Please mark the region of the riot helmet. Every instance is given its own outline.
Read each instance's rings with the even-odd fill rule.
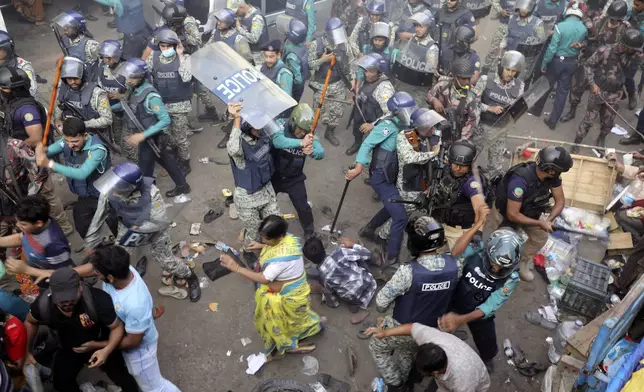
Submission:
[[[464,53],[469,49],[471,44],[475,41],[475,31],[471,27],[467,26],[459,26],[454,33],[454,43],[451,45],[456,53]]]
[[[68,57],[64,57],[61,69],[61,79],[73,78],[80,79],[84,84],[85,74],[85,65],[82,60],[70,56],[66,56]]]
[[[446,0],[446,9],[451,12],[452,11],[454,11],[458,6],[458,0]],[[429,4],[428,5],[429,7]]]
[[[126,82],[130,87],[135,88],[142,84],[144,80],[148,75],[149,71],[149,67],[145,61],[139,58],[132,58],[120,64],[116,70],[115,75],[123,76],[126,80]]]
[[[240,128],[242,132],[255,139],[262,137],[270,137],[281,130],[282,128],[278,123],[261,109],[257,107],[249,108],[240,113],[241,117],[241,121]]]
[[[121,45],[118,41],[114,40],[105,40],[100,46],[98,51],[99,55],[102,59],[110,59],[109,64],[111,65],[115,65],[119,63],[121,59],[122,55],[122,49]]]
[[[438,126],[446,121],[446,119],[435,111],[427,108],[418,108],[411,114],[411,128],[415,129],[420,138],[425,139],[432,136],[433,130]]]
[[[609,18],[613,20],[625,20],[628,14],[628,6],[626,2],[622,0],[617,0],[612,2],[608,8],[606,13]]]
[[[523,241],[519,235],[512,229],[508,227],[501,227],[492,233],[488,239],[485,248],[486,259],[483,265],[483,272],[489,277],[496,280],[507,278],[511,273],[515,271],[520,260],[523,246]]]
[[[414,14],[409,18],[409,22],[415,25],[419,25],[423,27],[431,27],[435,20],[430,10],[426,10],[424,11],[418,12]]]
[[[455,142],[451,145],[449,149],[448,156],[449,163],[461,166],[471,166],[473,163],[476,156],[477,150],[476,146],[468,141],[460,140]]]
[[[372,0],[367,3],[366,8],[368,14],[370,19],[374,22],[380,21],[380,20],[384,15],[386,11],[386,3],[382,0]]]
[[[326,24],[325,31],[325,35],[331,44],[336,46],[347,42],[347,36],[345,27],[342,21],[338,18],[335,17],[328,20]]]
[[[519,12],[520,16],[526,16],[532,13],[536,5],[537,1],[535,0],[517,0],[515,4],[515,11]],[[522,10],[527,11],[527,15],[523,14],[523,15],[521,13]]]
[[[118,196],[124,198],[128,196],[142,185],[143,175],[142,171],[138,165],[132,162],[126,161],[114,166],[107,171],[93,183],[94,186],[101,194]]]
[[[216,18],[217,22],[217,26],[220,31],[224,31],[229,29],[234,26],[236,19],[236,13],[232,10],[228,8],[224,8],[214,13],[214,17]]]
[[[291,18],[287,35],[288,40],[295,44],[300,44],[306,40],[307,32],[308,31],[306,25],[301,21],[295,18]]]
[[[74,10],[70,10],[62,13],[55,17],[52,22],[62,28],[65,35],[73,39],[77,37],[79,34],[87,32],[86,21],[84,16],[80,13]]]
[[[313,124],[315,113],[309,104],[305,103],[299,103],[293,110],[289,118],[289,122],[291,130],[296,137],[300,138],[300,136],[295,133],[302,133],[297,131],[298,129],[304,132],[304,135],[309,133]]]
[[[503,56],[499,64],[498,70],[498,74],[505,83],[509,82],[519,76],[525,64],[525,58],[523,54],[517,51],[512,50],[506,52]]]
[[[573,165],[573,161],[571,155],[563,147],[557,146],[549,146],[540,150],[535,160],[539,169],[543,171],[553,170],[557,173],[568,172]]]
[[[12,67],[0,67],[0,88],[5,89],[9,89],[14,90],[22,88],[28,91],[31,85],[31,82],[27,74],[24,70],[18,68]]]
[[[474,65],[470,62],[468,58],[461,57],[457,57],[452,61],[451,72],[452,76],[456,78],[468,79],[472,77],[475,73],[475,69]]]
[[[564,13],[564,17],[567,17],[573,15],[578,17],[581,19],[586,14],[587,10],[586,4],[584,2],[580,1],[573,0],[568,3],[568,4]]]
[[[186,8],[182,5],[176,4],[167,4],[162,11],[162,17],[165,21],[168,26],[174,29],[178,29],[182,27],[185,19],[188,15]]]
[[[0,30],[0,50],[5,51],[5,56],[0,59],[0,64],[6,64],[14,58],[15,54],[15,45],[14,41],[10,35],[5,31]]]
[[[158,44],[169,44],[175,46],[181,43],[180,39],[175,31],[168,28],[161,28],[155,35],[155,39]]]
[[[417,257],[426,252],[433,252],[441,248],[445,245],[445,235],[443,226],[430,216],[417,216],[410,219],[406,227],[406,231],[408,235],[407,247],[410,253],[413,257]]]
[[[361,57],[357,62],[357,66],[365,70],[372,71],[376,71],[379,73],[385,73],[389,72],[389,64],[387,60],[381,55],[377,53],[370,53]]]
[[[639,29],[628,28],[619,38],[619,43],[628,49],[637,50],[637,51],[642,50],[644,43],[644,37]]]
[[[384,22],[377,22],[372,24],[370,31],[370,39],[375,51],[382,52],[389,44],[391,33],[391,27],[388,23]],[[381,39],[385,42],[378,45],[377,46],[376,42],[376,38]]]
[[[416,104],[412,96],[408,93],[403,91],[399,91],[394,94],[387,102],[387,106],[389,111],[400,120],[400,125],[403,127],[409,127],[411,123],[411,116],[416,108]]]

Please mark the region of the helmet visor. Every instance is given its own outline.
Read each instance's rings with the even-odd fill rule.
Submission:
[[[111,168],[107,171],[93,183],[94,187],[102,194],[111,195],[116,194],[127,195],[136,189],[136,185],[129,183],[125,181],[120,177],[114,173],[113,168]]]
[[[119,65],[116,69],[114,73],[115,75],[122,76],[126,78],[143,78],[146,72],[136,65],[129,62],[124,62]]]
[[[81,79],[83,77],[84,69],[84,63],[80,60],[73,57],[65,57],[61,71],[61,78],[77,78]]]
[[[500,264],[496,263],[488,257],[487,261],[482,263],[483,269],[486,275],[494,279],[505,279],[515,270],[516,266],[509,267],[505,267]]]
[[[56,25],[63,29],[69,27],[80,27],[81,23],[77,19],[70,15],[66,13],[61,13],[52,20],[52,24]]]
[[[99,55],[102,57],[116,58],[120,58],[122,54],[122,51],[119,45],[115,42],[104,42],[100,47],[99,51]]]
[[[347,42],[347,35],[344,26],[343,26],[326,32],[327,37],[331,42],[334,45],[339,45]]]
[[[405,126],[409,126],[411,123],[411,115],[417,108],[414,106],[410,107],[404,107],[397,110],[396,113],[397,118],[401,121],[401,124]]]

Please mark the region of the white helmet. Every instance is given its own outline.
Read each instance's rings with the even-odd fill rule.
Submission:
[[[580,19],[583,18],[585,11],[586,7],[584,3],[580,3],[576,1],[571,1],[566,8],[565,12],[564,13],[564,17],[566,17],[572,15],[579,17]]]

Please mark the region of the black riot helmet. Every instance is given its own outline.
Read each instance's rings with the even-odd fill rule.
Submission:
[[[475,31],[471,27],[467,26],[459,26],[454,33],[454,44],[452,45],[456,53],[462,53],[468,50],[470,46],[475,40]]]
[[[644,44],[644,37],[639,29],[630,28],[624,33],[620,35],[619,42],[620,44],[628,48],[636,50],[641,50]]]
[[[410,219],[406,227],[406,231],[408,235],[407,247],[410,253],[413,257],[417,257],[422,253],[435,251],[444,246],[445,242],[445,235],[443,226],[430,216],[418,216]]]
[[[27,74],[24,70],[18,68],[10,67],[0,67],[0,88],[5,88],[7,89],[16,90],[21,88],[28,91],[31,85],[31,82]]]
[[[573,165],[573,161],[571,155],[563,147],[557,146],[549,146],[539,151],[536,160],[537,165],[542,171],[553,170],[558,173],[567,172]]]
[[[468,58],[458,57],[453,60],[451,68],[451,72],[453,76],[458,77],[466,78],[470,78],[474,75],[475,71],[474,65],[470,62]]]
[[[166,22],[167,25],[176,28],[183,26],[184,21],[188,14],[186,9],[184,6],[177,4],[169,4],[164,7],[162,13],[162,17]]]
[[[628,7],[626,2],[622,0],[616,0],[610,5],[607,11],[607,15],[610,19],[617,20],[623,20],[627,17],[628,11]]]
[[[455,142],[450,146],[448,154],[449,164],[455,164],[461,166],[471,166],[474,161],[476,155],[477,149],[475,145],[467,141],[461,140]]]

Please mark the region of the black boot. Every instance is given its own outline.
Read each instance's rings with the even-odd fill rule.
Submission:
[[[228,132],[226,132],[223,139],[217,144],[217,148],[222,149],[226,148],[228,140],[229,140],[230,133]]]
[[[640,144],[642,140],[640,135],[634,132],[629,136],[630,137],[620,139],[619,144],[624,145],[636,145]]]
[[[629,110],[634,110],[637,104],[637,95],[634,93],[628,95],[629,101],[628,106]]]
[[[584,137],[576,136],[574,142],[575,144],[579,144],[582,143]],[[579,152],[579,147],[577,146],[572,146],[571,149],[571,153],[574,154],[578,154]]]
[[[186,183],[186,184],[179,186],[177,186],[171,190],[165,193],[166,197],[170,198],[183,194],[187,194],[191,192],[191,190],[190,186]]]
[[[560,122],[563,123],[567,122],[575,118],[577,105],[571,105],[568,113],[567,113],[561,117]]]
[[[555,130],[555,127],[556,125],[551,124],[548,119],[544,119],[543,121],[546,126],[551,130]]]
[[[361,237],[369,240],[372,242],[376,243],[378,238],[378,236],[375,231],[375,228],[367,226],[366,226],[362,228],[361,228],[358,233],[359,237]]]
[[[206,107],[206,109],[205,113],[199,115],[198,118],[199,121],[211,121],[218,122],[219,118],[215,108],[214,107],[212,108]]]
[[[605,148],[605,140],[607,135],[605,134],[600,133],[597,139],[595,144],[600,147]]]
[[[354,142],[345,152],[346,155],[349,156],[356,154],[360,148],[362,140],[355,140]]]
[[[201,296],[201,292],[200,283],[198,278],[194,271],[191,271],[191,275],[187,278],[188,288],[189,297],[191,302],[196,302],[200,300]]]
[[[332,126],[327,126],[325,131],[324,138],[330,142],[330,144],[336,147],[340,145],[339,141],[336,137],[334,133],[336,127]]]
[[[184,176],[185,177],[192,172],[191,171],[190,159],[185,159],[187,160],[181,160],[180,163],[180,167],[181,171]]]

